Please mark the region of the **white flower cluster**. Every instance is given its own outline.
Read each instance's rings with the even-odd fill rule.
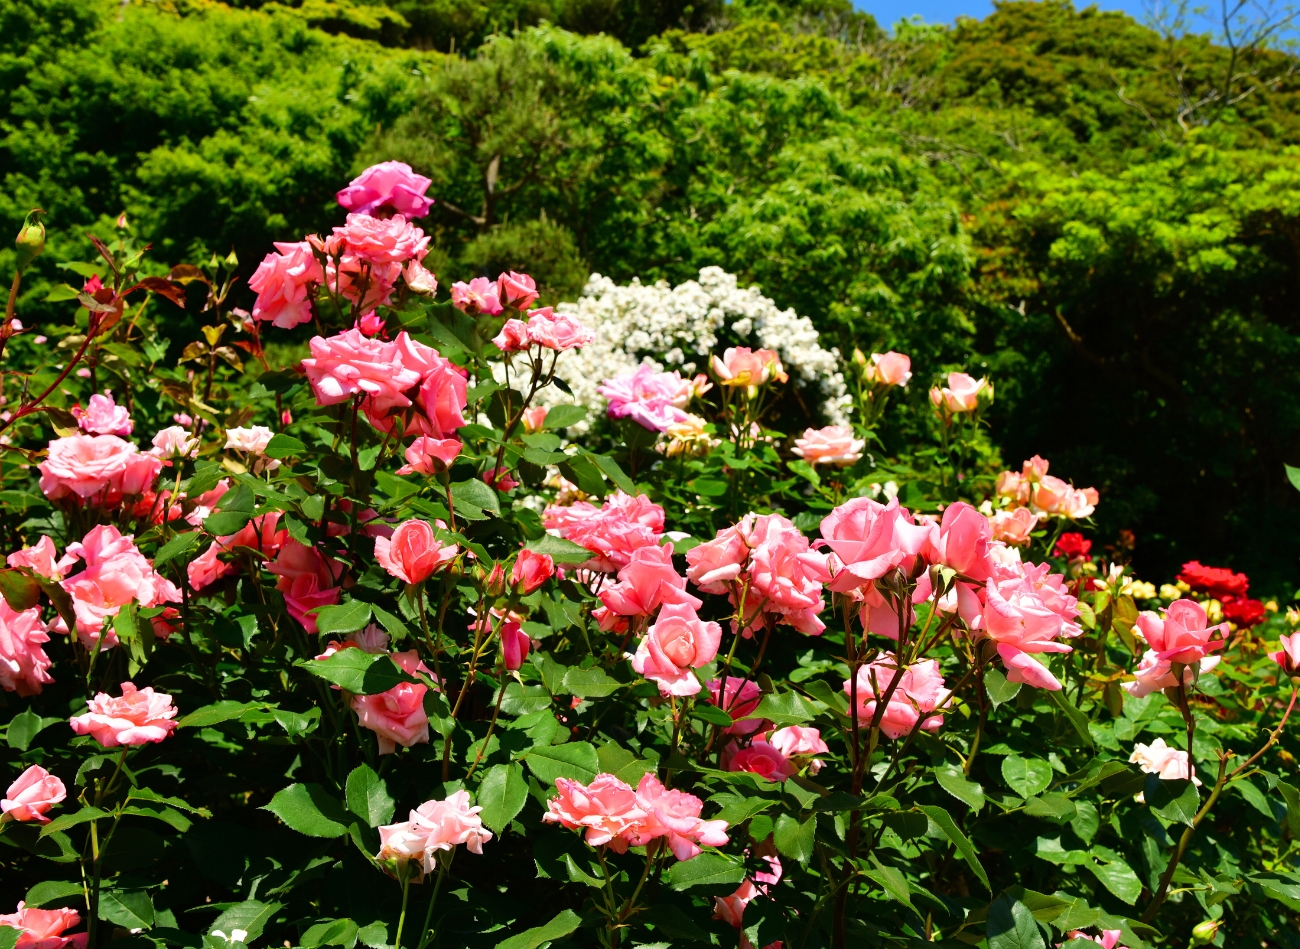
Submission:
[[[847,393],[837,350],[821,348],[818,334],[808,318],[798,316],[793,309],[781,310],[756,287],[739,288],[736,277],[715,266],[701,269],[698,280],[671,287],[665,280],[648,286],[636,280],[624,287],[599,274],[592,274],[578,302],[558,304],[557,311],[571,314],[597,334],[594,342],[578,351],[561,354],[556,373],[571,387],[576,402],[589,408],[593,418],[603,413],[605,401],[596,390],[602,382],[645,363],[659,368],[678,369],[685,375],[707,371],[708,355],[719,347],[718,333],[725,328],[740,344],[777,351],[794,384],[815,387],[820,391],[822,412],[830,424],[845,424],[851,398]],[[570,400],[553,386],[540,392],[542,405]],[[589,426],[585,422],[571,430],[578,435]]]

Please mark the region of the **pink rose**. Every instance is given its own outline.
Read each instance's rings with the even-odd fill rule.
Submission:
[[[90,396],[87,408],[83,410],[79,405],[72,408],[72,414],[76,420],[81,431],[90,434],[125,436],[130,435],[135,427],[127,408],[116,405],[111,395],[94,394]]]
[[[911,362],[907,355],[891,351],[883,354],[873,353],[864,373],[867,380],[875,384],[886,386],[906,386],[912,375],[910,370]]]
[[[165,460],[196,457],[200,447],[200,440],[183,427],[176,425],[161,430],[154,436],[149,454]]]
[[[865,446],[865,441],[854,437],[853,429],[848,426],[827,426],[821,429],[806,429],[802,438],[796,439],[792,453],[813,465],[829,464],[844,468],[860,460]]]
[[[368,337],[374,337],[382,335],[385,326],[385,321],[378,316],[376,312],[372,310],[359,318],[356,323],[356,328],[364,335]]]
[[[930,399],[935,406],[945,409],[948,413],[957,414],[975,411],[978,406],[980,395],[988,386],[987,379],[983,378],[976,380],[964,373],[954,372],[948,375],[947,380],[948,386],[941,388],[936,387],[930,390]]]
[[[541,430],[545,425],[545,420],[549,410],[544,406],[534,406],[525,410],[522,415],[521,420],[526,432],[530,433],[534,433]]]
[[[1073,647],[1054,641],[1062,631],[1063,623],[1061,615],[1046,604],[1031,584],[1018,577],[998,582],[991,579],[987,582],[981,634],[997,643],[998,652],[1006,667],[1008,680],[1054,691],[1061,690],[1061,684],[1046,667],[1029,655],[1035,653],[1069,653]]]
[[[567,313],[555,314],[550,306],[541,309],[530,311],[527,325],[528,337],[530,342],[555,351],[566,351],[587,345],[595,339],[595,334],[574,317]]]
[[[93,648],[109,618],[116,616],[122,607],[134,602],[145,608],[181,601],[180,591],[169,581],[155,572],[151,564],[133,543],[133,535],[123,535],[112,525],[101,525],[91,529],[81,542],[69,545],[66,554],[84,561],[85,570],[61,582],[61,586],[72,597],[78,635],[87,649]],[[100,648],[107,648],[117,643],[116,634],[110,629]]]
[[[1037,524],[1039,516],[1022,506],[1013,510],[998,510],[989,518],[993,539],[1012,545],[1019,546],[1030,544],[1031,533]]]
[[[1161,659],[1154,650],[1147,650],[1138,665],[1133,671],[1135,682],[1122,683],[1122,688],[1136,698],[1141,698],[1153,692],[1178,687],[1179,679],[1174,673],[1172,661],[1165,659]],[[1209,656],[1196,662],[1184,665],[1182,669],[1182,685],[1191,686],[1198,676],[1206,674],[1219,664],[1220,658],[1216,656]]]
[[[463,412],[467,405],[467,381],[463,370],[434,352],[432,365],[425,370],[414,402],[420,411],[412,420],[407,430],[420,432],[428,437],[441,440],[453,436],[455,432],[466,424]]]
[[[484,483],[500,492],[508,492],[519,486],[519,482],[512,477],[508,468],[503,466],[498,468],[493,468],[483,472],[481,476]]]
[[[998,477],[995,484],[995,491],[998,496],[1009,498],[1015,503],[1025,505],[1029,503],[1032,485],[1019,473],[1007,470],[1001,473]]]
[[[715,897],[715,907],[713,917],[730,925],[737,929],[741,929],[743,925],[743,916],[746,905],[759,895],[759,891],[751,880],[745,879],[734,893],[725,897]]]
[[[498,335],[492,342],[500,351],[508,353],[522,351],[528,349],[531,343],[528,333],[528,325],[523,321],[511,318],[505,321]]]
[[[1156,654],[1157,658],[1163,661],[1191,664],[1205,658],[1208,653],[1222,648],[1225,639],[1210,641],[1216,631],[1226,638],[1227,623],[1209,626],[1204,608],[1194,600],[1180,598],[1165,609],[1163,620],[1156,612],[1144,611],[1137,618],[1137,631]]]
[[[436,571],[452,561],[460,550],[455,544],[444,546],[437,540],[433,527],[427,522],[419,519],[412,519],[403,522],[394,530],[391,538],[377,537],[375,541],[375,557],[383,568],[391,575],[409,584],[421,583]]]
[[[69,723],[77,735],[89,734],[104,747],[135,746],[163,741],[177,725],[173,720],[179,712],[172,704],[170,694],[155,693],[151,686],[138,690],[130,681],[121,684],[122,695],[116,698],[101,692],[87,702],[88,712],[71,718]]]
[[[1150,745],[1139,743],[1135,745],[1129,761],[1138,764],[1144,772],[1157,775],[1163,780],[1186,780],[1190,778],[1195,785],[1199,786],[1203,783],[1195,775],[1189,764],[1189,757],[1186,751],[1177,750],[1168,746],[1163,738],[1156,738]]]
[[[404,452],[407,464],[397,470],[397,475],[407,475],[415,473],[431,476],[446,471],[464,447],[458,438],[437,439],[426,436],[419,436]]]
[[[314,547],[307,547],[290,537],[280,547],[275,561],[266,569],[277,576],[276,588],[283,594],[287,611],[310,633],[318,632],[314,611],[320,607],[337,603],[341,591],[335,585],[343,571],[344,565],[323,554]]]
[[[513,272],[503,272],[497,279],[497,296],[501,304],[511,306],[519,310],[526,310],[538,297],[535,283],[532,277],[527,275]]]
[[[308,238],[319,243],[325,253],[329,254],[325,271],[326,286],[350,302],[363,313],[389,303],[393,291],[403,274],[403,265],[397,262],[383,263],[365,259],[352,252],[342,239],[336,236],[322,243],[318,238]]]
[[[310,297],[311,285],[324,282],[324,273],[311,245],[304,241],[294,243],[278,242],[274,244],[278,253],[267,254],[249,281],[249,288],[258,294],[251,315],[256,320],[272,322],[277,327],[291,329],[301,324],[311,322],[313,317]]]
[[[617,583],[601,591],[600,598],[605,607],[618,616],[651,617],[663,604],[687,604],[698,610],[703,606],[702,601],[686,593],[686,580],[678,574],[672,561],[673,553],[672,543],[661,546],[646,546],[633,551],[627,564],[619,569]]]
[[[424,195],[432,183],[430,179],[415,173],[407,163],[396,161],[386,161],[369,167],[336,194],[338,203],[347,210],[361,214],[372,214],[377,211],[392,211],[409,218],[422,217],[428,214],[434,200]]]
[[[658,618],[638,645],[636,654],[631,657],[631,665],[636,672],[655,682],[663,695],[696,695],[700,690],[700,682],[691,670],[705,666],[716,656],[721,639],[721,628],[716,622],[700,620],[693,607],[686,604],[669,603],[661,608]]]
[[[1022,463],[1022,477],[1032,483],[1039,482],[1046,476],[1050,466],[1050,462],[1038,455],[1036,455]]]
[[[481,855],[483,844],[492,838],[492,833],[483,826],[479,813],[482,807],[469,805],[469,792],[460,789],[442,801],[430,800],[411,812],[407,822],[379,827],[381,849],[376,859],[380,861],[418,859],[425,874],[436,872],[436,852],[453,850],[457,845],[464,844],[470,852]]]
[[[850,592],[882,576],[895,567],[910,567],[912,560],[926,545],[934,531],[931,525],[914,523],[907,509],[900,507],[896,498],[884,506],[868,498],[855,498],[836,508],[821,523],[822,544],[835,556],[830,566],[834,578],[828,586],[834,592]]]
[[[790,520],[780,515],[748,516],[739,526],[752,550],[750,567],[751,587],[754,607],[761,603],[765,611],[782,613],[784,620],[806,634],[820,634],[824,627],[816,617],[823,605],[821,596],[824,583],[830,582],[826,555],[813,552],[807,539]]]
[[[809,758],[808,766],[810,773],[815,775],[821,768],[822,762],[812,756],[820,754],[829,754],[829,748],[821,738],[818,728],[791,725],[774,731],[766,736],[767,743],[787,759]]]
[[[39,606],[20,612],[13,611],[5,600],[0,599],[0,687],[24,697],[39,694],[43,686],[54,681],[47,671],[52,664],[41,646],[49,640],[46,624],[42,620]]]
[[[907,667],[902,674],[902,680],[894,691],[879,724],[883,733],[893,740],[909,734],[916,727],[929,732],[936,732],[943,725],[943,715],[934,711],[945,703],[949,695],[936,660],[922,660]],[[859,667],[856,682],[856,716],[861,724],[869,723],[877,712],[877,696],[883,696],[888,692],[897,669],[892,658],[883,658]],[[853,681],[844,681],[844,693],[853,701]]]
[[[1269,658],[1278,664],[1287,675],[1296,675],[1300,670],[1300,633],[1294,633],[1289,636],[1283,634],[1280,638],[1280,650],[1268,654]],[[12,554],[9,563],[13,564]]]
[[[746,678],[727,676],[725,694],[720,679],[710,680],[707,684],[710,703],[726,711],[733,720],[733,724],[723,730],[725,734],[746,735],[766,729],[769,725],[764,719],[751,719],[747,717],[755,711],[761,701],[762,693],[757,683]]]
[[[715,594],[725,594],[729,592],[728,584],[734,583],[741,575],[749,560],[750,551],[746,539],[747,532],[742,530],[739,524],[719,531],[714,539],[698,545],[686,553],[687,564],[687,578],[703,592]]]
[[[757,738],[748,747],[740,748],[734,741],[724,750],[722,761],[723,769],[732,772],[745,772],[752,773],[771,781],[785,781],[797,771],[782,753],[767,742]]]
[[[783,383],[789,380],[783,368],[779,355],[774,351],[763,349],[755,351],[745,347],[734,347],[726,350],[722,358],[712,356],[711,363],[715,376],[722,385],[750,387],[762,385],[774,379]]]
[[[483,314],[492,316],[500,314],[503,308],[499,300],[496,283],[484,277],[475,277],[467,284],[463,282],[454,283],[451,288],[451,301],[453,305],[470,315]]]
[[[64,931],[79,924],[81,920],[77,911],[70,908],[61,908],[46,910],[25,907],[25,901],[18,901],[16,913],[0,915],[0,925],[21,930],[15,949],[86,949],[88,933],[79,933],[68,936],[61,935]]]
[[[1122,934],[1122,930],[1102,930],[1100,935],[1092,936],[1079,929],[1066,933],[1067,940],[1078,939],[1089,940],[1098,944],[1104,949],[1126,949],[1118,944]]]
[[[302,366],[315,393],[318,405],[331,405],[346,401],[362,392],[383,409],[409,406],[411,402],[404,392],[421,382],[421,374],[414,369],[403,367],[398,349],[394,343],[366,338],[358,329],[354,328],[329,338],[315,337],[310,341],[312,357],[303,360]]]
[[[435,274],[424,267],[419,260],[412,259],[407,262],[403,269],[403,278],[410,290],[419,295],[431,297],[437,294],[438,282]]]
[[[653,773],[648,772],[642,776],[636,791],[637,805],[648,814],[644,824],[632,845],[641,846],[656,838],[663,837],[678,860],[690,860],[701,852],[700,846],[724,846],[729,839],[726,833],[727,822],[723,820],[702,821],[703,800],[684,791],[666,789]]]
[[[8,555],[6,561],[9,567],[26,567],[45,579],[57,581],[63,578],[70,567],[76,563],[77,558],[65,555],[61,560],[57,556],[57,550],[53,541],[48,535],[43,535],[36,545]]]
[[[585,842],[592,847],[607,845],[616,852],[623,853],[645,827],[649,814],[640,804],[637,793],[628,785],[611,774],[601,773],[587,787],[572,779],[556,778],[556,797],[549,799],[543,821],[558,823],[570,830],[585,830]]]
[[[652,366],[642,364],[634,370],[606,380],[596,391],[608,400],[607,415],[611,418],[629,418],[646,429],[659,432],[666,431],[672,424],[682,422],[690,416],[683,409],[689,402],[694,392],[693,382],[682,378],[678,372],[659,372]]]
[[[657,546],[664,529],[664,510],[644,495],[630,496],[620,490],[607,497],[600,509],[581,501],[567,507],[551,506],[544,511],[543,522],[547,529],[592,551],[594,558],[583,565],[586,569],[612,572],[629,563],[633,552],[643,547]]]
[[[115,503],[125,495],[139,495],[153,482],[163,465],[158,458],[139,452],[137,445],[112,435],[74,435],[50,441],[46,460],[39,464],[41,491],[53,501],[74,495],[85,501],[100,494],[96,500],[105,503]]]
[[[31,765],[11,784],[0,802],[0,810],[3,814],[0,820],[33,821],[43,824],[50,822],[46,812],[66,798],[66,788],[60,779],[37,765]]]
[[[403,682],[382,693],[371,695],[353,695],[351,704],[358,717],[358,724],[376,733],[380,755],[394,753],[397,745],[408,748],[418,744],[427,744],[430,736],[428,718],[423,706],[423,699],[428,687],[422,683]],[[400,653],[393,653],[390,657],[403,671],[413,675],[418,672],[431,676],[431,672],[420,660],[415,649]]]
[[[508,670],[516,670],[521,667],[529,652],[532,644],[530,639],[516,620],[508,619],[501,624],[500,635],[502,650],[503,665]]]
[[[211,545],[187,566],[187,574],[191,585],[195,590],[199,590],[234,572],[236,566],[220,559],[220,555],[234,554],[241,548],[252,550],[261,555],[259,559],[266,559],[274,556],[289,536],[287,531],[278,529],[278,524],[281,514],[277,510],[252,518],[238,533],[217,537]]]
[[[555,574],[553,557],[525,548],[519,552],[511,574],[510,584],[518,587],[518,592],[522,595],[527,595],[541,586],[544,582]]]
[[[421,229],[409,223],[404,215],[396,214],[386,219],[373,217],[366,214],[349,213],[347,217],[345,226],[333,228],[335,237],[341,238],[348,250],[362,260],[375,265],[401,264],[413,258],[423,258],[430,239]]]

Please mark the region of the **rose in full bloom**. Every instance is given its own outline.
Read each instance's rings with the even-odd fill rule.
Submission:
[[[463,448],[462,442],[458,438],[438,439],[420,436],[405,450],[404,455],[407,463],[397,470],[397,475],[407,475],[415,473],[431,476],[447,470]]]
[[[111,394],[92,394],[89,399],[85,410],[78,405],[73,407],[72,413],[81,431],[90,434],[125,436],[130,435],[135,427],[127,409],[116,404]]]
[[[806,429],[802,437],[795,440],[792,453],[813,465],[828,464],[843,467],[849,466],[861,459],[865,444],[864,440],[855,438],[853,430],[850,426],[836,426],[832,425],[819,429]]]
[[[252,426],[250,427],[238,427],[227,429],[225,448],[253,454],[262,454],[275,434],[270,428],[263,426]]]
[[[48,910],[26,907],[25,901],[18,901],[16,913],[0,915],[0,926],[12,927],[21,931],[14,949],[86,949],[88,937],[86,932],[63,936],[65,931],[79,924],[81,919],[77,911],[70,908],[59,908]]]
[[[764,740],[757,739],[742,748],[734,741],[725,749],[722,758],[722,768],[727,771],[752,773],[771,781],[785,781],[797,771],[794,765],[776,748]]]
[[[1089,558],[1092,545],[1092,541],[1084,537],[1080,532],[1064,532],[1058,540],[1053,552],[1055,556],[1061,557],[1071,560],[1085,560]]]
[[[503,308],[499,300],[497,289],[497,283],[484,277],[477,277],[470,280],[468,284],[461,282],[454,283],[450,290],[452,304],[469,315],[482,314],[493,316],[501,313]]]
[[[700,682],[692,670],[703,667],[715,658],[721,641],[721,628],[716,622],[700,620],[693,606],[683,603],[671,603],[662,607],[656,620],[639,644],[631,663],[636,672],[655,682],[663,695],[693,696],[700,691]]]
[[[1161,659],[1155,650],[1149,649],[1144,654],[1139,664],[1133,671],[1135,681],[1121,684],[1123,689],[1136,698],[1141,698],[1153,692],[1179,686],[1179,678],[1174,674],[1173,663],[1168,659]],[[1182,683],[1185,687],[1193,684],[1199,675],[1203,675],[1217,666],[1220,660],[1218,656],[1210,656],[1182,666]]]
[[[734,723],[723,730],[725,734],[746,735],[765,730],[770,724],[763,719],[752,719],[746,718],[758,707],[762,694],[758,684],[750,679],[733,676],[728,676],[724,693],[720,679],[710,680],[707,684],[710,703],[728,712]]]
[[[935,387],[930,390],[930,399],[935,406],[943,409],[952,414],[974,412],[978,406],[980,395],[988,386],[987,379],[983,378],[977,380],[965,373],[955,372],[948,374],[946,387]]]
[[[808,759],[807,764],[810,773],[815,775],[821,768],[822,762],[813,756],[820,754],[829,754],[829,748],[821,738],[818,728],[792,725],[771,732],[766,737],[766,741],[786,758],[791,760]]]
[[[1262,622],[1266,614],[1266,607],[1262,601],[1246,597],[1227,597],[1222,600],[1223,618],[1241,628],[1249,628],[1257,625]]]
[[[766,384],[774,379],[784,384],[789,379],[776,352],[764,349],[755,351],[745,347],[734,347],[726,350],[721,358],[715,355],[711,359],[711,365],[715,376],[723,386],[754,387]]]
[[[353,695],[351,704],[358,717],[358,724],[376,733],[380,755],[394,753],[397,746],[408,747],[429,742],[429,725],[422,701],[429,688],[422,683],[403,682],[384,692],[372,695]],[[405,672],[412,675],[419,672],[431,677],[431,672],[423,663],[414,649],[404,652],[391,654],[390,658]]]
[[[517,587],[520,594],[527,595],[539,587],[555,573],[554,559],[549,555],[524,548],[519,553],[513,567],[510,580],[511,584]]]
[[[1280,647],[1278,651],[1268,653],[1269,657],[1281,667],[1283,671],[1289,675],[1296,675],[1300,670],[1300,633],[1294,633],[1289,636],[1285,635],[1280,637]]]
[[[404,392],[421,382],[421,373],[402,365],[400,352],[394,343],[366,338],[358,329],[354,328],[329,338],[314,337],[310,342],[312,357],[303,360],[302,365],[320,405],[329,405],[347,401],[360,392],[374,400],[379,408],[405,407],[412,403]]]
[[[903,671],[902,680],[894,691],[879,724],[882,732],[891,739],[898,739],[908,734],[915,728],[931,732],[937,731],[943,724],[943,714],[934,711],[945,703],[951,693],[946,688],[936,660],[927,659],[912,664]],[[883,658],[859,667],[856,679],[856,716],[861,724],[872,721],[877,709],[877,697],[887,693],[898,669],[892,659]],[[853,700],[853,680],[843,683],[844,692]]]
[[[766,515],[749,515],[738,525],[751,552],[749,575],[754,607],[761,605],[765,612],[781,614],[782,620],[805,634],[818,635],[825,629],[816,615],[823,607],[822,586],[831,579],[827,564],[827,556],[812,550],[807,539],[790,520],[780,515]]]
[[[915,524],[908,509],[900,507],[896,497],[884,506],[869,498],[855,498],[836,508],[821,523],[822,542],[834,557],[830,567],[833,578],[828,587],[835,592],[850,592],[900,566],[907,567],[928,542],[933,531],[932,526]]]
[[[444,546],[437,539],[433,526],[424,520],[412,519],[400,523],[390,537],[377,537],[375,541],[375,555],[378,562],[391,575],[409,584],[421,583],[436,571],[452,561],[458,553],[458,547],[454,544]]]
[[[547,529],[592,551],[593,559],[582,565],[588,569],[613,572],[630,562],[633,551],[643,547],[658,546],[664,529],[664,510],[644,495],[629,496],[620,490],[607,497],[600,509],[583,500],[568,506],[549,506],[544,510],[543,523]]]
[[[1236,573],[1227,568],[1207,567],[1195,560],[1184,564],[1176,579],[1187,584],[1193,590],[1221,600],[1227,597],[1245,597],[1249,588],[1249,578],[1243,573]]]
[[[430,239],[421,229],[409,223],[404,215],[396,214],[389,218],[378,218],[365,214],[349,213],[344,226],[333,228],[334,236],[340,239],[349,252],[364,261],[374,265],[402,264],[409,260],[423,258]]]
[[[1022,506],[1013,510],[998,510],[989,518],[993,539],[1014,546],[1027,545],[1031,539],[1031,534],[1040,517]]]
[[[386,161],[369,167],[336,194],[338,203],[347,210],[361,214],[369,214],[395,212],[408,218],[422,217],[428,214],[434,199],[424,196],[432,182],[429,178],[416,174],[407,163],[396,161]]]
[[[1072,652],[1072,647],[1056,641],[1062,630],[1063,622],[1061,615],[1046,604],[1033,585],[1021,577],[1010,577],[1003,580],[988,579],[981,627],[977,633],[996,642],[998,653],[1006,668],[1008,681],[1024,683],[1037,688],[1058,691],[1063,687],[1059,681],[1033,654]]]
[[[653,773],[647,772],[642,777],[635,792],[639,808],[648,814],[632,844],[638,846],[644,845],[656,838],[665,838],[674,855],[680,860],[690,860],[701,852],[700,846],[724,846],[728,841],[727,822],[723,820],[701,820],[703,801],[692,794],[678,790],[668,790]]]
[[[9,567],[26,567],[45,579],[56,581],[63,579],[68,569],[76,563],[76,557],[66,555],[62,558],[58,558],[56,546],[48,535],[43,535],[35,545],[8,555],[6,561]]]
[[[154,571],[151,564],[135,546],[133,535],[123,535],[112,525],[101,525],[91,529],[81,542],[69,545],[66,553],[83,561],[86,569],[61,582],[61,586],[71,595],[76,619],[76,630],[85,647],[92,650],[108,619],[117,615],[122,607],[134,602],[145,608],[181,601],[181,593],[171,582]],[[117,643],[117,636],[110,630],[100,647],[107,648]]]
[[[41,490],[51,501],[72,497],[110,504],[115,503],[125,495],[140,495],[151,485],[162,468],[162,462],[152,455],[141,453],[135,444],[112,435],[75,435],[52,440],[49,444],[47,458],[39,464]]]
[[[1189,758],[1187,752],[1169,747],[1163,738],[1156,738],[1150,745],[1139,743],[1135,745],[1129,761],[1138,764],[1144,772],[1157,775],[1163,780],[1186,780],[1190,777],[1193,783],[1198,786],[1202,783],[1189,766]]]
[[[556,779],[556,797],[549,799],[543,821],[558,823],[567,829],[583,830],[586,843],[593,847],[605,845],[622,854],[644,828],[649,812],[641,806],[635,789],[611,774],[601,773],[588,785],[563,777]]]
[[[39,694],[43,686],[54,681],[47,671],[53,663],[43,651],[43,644],[49,641],[46,624],[42,621],[40,608],[36,606],[21,612],[15,611],[0,597],[0,686],[7,691],[14,691],[24,697]]]
[[[912,376],[910,356],[891,351],[886,353],[873,353],[870,358],[870,362],[865,368],[864,375],[867,381],[884,386],[906,386]]]
[[[375,859],[418,859],[425,874],[435,872],[435,856],[438,851],[450,851],[463,843],[470,852],[481,855],[483,844],[492,839],[492,833],[483,826],[479,813],[483,807],[470,805],[469,792],[460,789],[443,800],[429,800],[411,811],[407,822],[379,827],[381,850]]]
[[[256,320],[272,322],[277,327],[291,329],[312,320],[310,293],[312,284],[322,284],[325,275],[310,243],[303,241],[294,243],[274,242],[277,253],[267,254],[249,281],[249,288],[258,294],[251,315]]]
[[[527,310],[538,297],[535,282],[531,276],[510,271],[501,273],[498,277],[496,285],[497,289],[497,296],[501,304],[511,306],[519,310]]]
[[[686,580],[678,574],[672,560],[674,550],[672,543],[661,546],[647,546],[632,551],[628,563],[619,569],[617,583],[601,591],[600,598],[605,608],[613,614],[632,617],[650,617],[665,604],[684,604],[698,610],[704,603],[686,592]]]
[[[664,432],[673,424],[685,420],[688,416],[684,409],[694,394],[692,381],[682,378],[679,372],[659,372],[652,366],[643,364],[634,370],[604,381],[597,391],[608,400],[607,414],[611,418],[629,418],[647,430]]]
[[[66,799],[66,789],[62,781],[38,765],[31,765],[10,785],[0,803],[0,821],[11,820],[22,822],[33,821],[43,824],[51,819],[45,816],[52,807]]]
[[[1036,483],[1032,484],[1030,502],[1032,506],[1046,513],[1059,515],[1071,519],[1079,519],[1091,515],[1100,497],[1095,488],[1076,489],[1069,483],[1050,475],[1046,475]]]
[[[123,682],[121,686],[122,696],[113,697],[101,692],[87,702],[88,711],[69,720],[72,729],[79,735],[89,734],[104,747],[134,746],[163,741],[177,727],[173,720],[178,713],[168,694],[155,693],[151,686],[139,690],[132,682]]]
[[[314,611],[320,607],[337,603],[340,591],[336,584],[345,566],[312,547],[308,547],[291,538],[280,547],[274,562],[266,570],[278,576],[276,587],[283,594],[287,611],[310,633],[318,632]]]
[[[568,313],[555,314],[550,306],[536,310],[529,311],[527,325],[528,338],[531,343],[556,351],[567,351],[587,345],[595,339],[595,334],[574,317]]]
[[[1136,626],[1138,632],[1155,653],[1158,660],[1188,664],[1200,661],[1210,652],[1222,648],[1225,640],[1210,641],[1216,631],[1225,637],[1228,629],[1224,623],[1209,627],[1205,610],[1198,602],[1188,599],[1180,599],[1171,604],[1164,612],[1163,618],[1153,611],[1145,611],[1139,614]]]

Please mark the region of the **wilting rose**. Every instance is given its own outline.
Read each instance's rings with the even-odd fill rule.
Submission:
[[[0,803],[0,821],[11,820],[22,822],[33,821],[43,824],[51,820],[44,815],[54,806],[66,799],[66,788],[60,779],[37,765],[31,765],[10,785]]]
[[[275,242],[277,253],[267,254],[249,281],[249,288],[258,294],[251,315],[256,320],[272,322],[277,327],[289,329],[312,321],[310,285],[324,282],[324,273],[311,245],[304,241],[295,243]]]
[[[407,475],[415,473],[431,476],[447,470],[463,448],[462,442],[458,438],[438,439],[420,436],[403,452],[408,463],[397,470],[397,475]]]
[[[722,758],[722,768],[727,771],[752,773],[771,781],[785,781],[797,770],[779,750],[761,739],[755,739],[748,747],[741,748],[734,741],[725,749]]]
[[[121,686],[122,696],[113,697],[101,692],[87,702],[88,712],[72,717],[68,722],[77,735],[89,734],[104,747],[134,746],[163,741],[177,727],[173,720],[178,713],[168,694],[155,693],[151,686],[139,690],[132,682],[123,682]]]
[[[496,282],[498,300],[504,305],[508,305],[520,310],[526,310],[537,299],[538,295],[535,282],[531,276],[510,271],[501,273]]]
[[[595,334],[570,314],[555,314],[550,306],[529,312],[527,325],[529,342],[556,351],[566,351],[587,345],[595,339]]]
[[[525,595],[535,590],[556,573],[553,558],[549,555],[524,548],[519,552],[511,574],[511,584],[517,586],[520,594]]]
[[[855,438],[853,430],[850,426],[827,426],[820,429],[806,429],[802,437],[795,440],[792,453],[813,465],[826,464],[844,467],[854,464],[861,459],[865,444],[864,440]]]
[[[399,524],[390,538],[377,537],[375,541],[375,556],[379,563],[391,575],[409,584],[421,583],[433,573],[454,559],[458,552],[458,547],[454,544],[444,546],[437,540],[434,529],[428,522],[418,519],[410,519]]]
[[[870,358],[871,362],[867,365],[865,374],[867,381],[886,386],[906,386],[912,376],[910,356],[891,351],[883,354],[873,353]]]
[[[785,372],[778,354],[774,351],[763,349],[755,351],[745,347],[734,347],[726,350],[721,358],[715,355],[711,359],[711,366],[721,385],[750,387],[763,385],[774,379],[783,383],[788,381],[788,376]]]
[[[39,694],[43,686],[54,681],[47,671],[53,663],[43,650],[43,644],[49,641],[46,624],[42,621],[40,608],[36,606],[21,612],[14,611],[5,600],[0,599],[0,687],[24,697]]]
[[[94,394],[89,397],[87,407],[83,410],[79,405],[73,407],[72,414],[76,420],[81,431],[90,434],[125,436],[130,435],[134,428],[134,424],[127,409],[116,404],[112,396],[107,394]]]
[[[1138,764],[1144,772],[1157,775],[1163,780],[1192,780],[1198,787],[1202,783],[1189,766],[1189,758],[1186,751],[1177,750],[1168,746],[1163,738],[1156,738],[1150,745],[1139,743],[1135,745],[1129,761]]]
[[[15,928],[21,931],[16,944],[15,949],[86,949],[88,933],[79,933],[68,936],[62,935],[64,931],[80,923],[80,916],[76,910],[69,908],[59,908],[47,910],[26,907],[25,901],[18,901],[16,913],[0,915],[0,925]]]
[[[636,846],[642,846],[657,838],[664,837],[678,860],[690,860],[701,852],[700,845],[723,846],[728,842],[727,822],[723,820],[701,820],[703,800],[685,791],[666,789],[653,773],[646,772],[642,777],[636,790],[638,807],[646,812],[647,818],[632,843]]]
[[[650,813],[640,805],[636,791],[631,787],[611,774],[601,773],[588,785],[563,777],[556,779],[556,797],[549,799],[543,821],[558,823],[571,830],[583,829],[585,842],[593,847],[605,845],[621,854],[643,830]]]
[[[1179,599],[1164,610],[1164,618],[1151,611],[1143,611],[1137,618],[1137,631],[1161,660],[1187,664],[1197,662],[1224,645],[1224,639],[1210,642],[1214,633],[1227,634],[1226,623],[1208,627],[1205,609],[1198,602],[1188,599]]]
[[[454,283],[450,289],[452,305],[471,315],[481,313],[487,315],[499,315],[503,309],[498,296],[496,282],[478,276],[467,283],[461,282]]]
[[[289,538],[281,547],[274,562],[267,566],[268,571],[277,575],[276,587],[283,594],[287,611],[310,633],[317,633],[317,623],[314,611],[320,607],[337,603],[340,593],[336,584],[345,566],[323,554],[313,547],[307,547],[295,540]]]
[[[881,731],[892,740],[908,735],[915,727],[932,733],[943,725],[943,714],[933,711],[944,704],[951,693],[946,688],[936,660],[922,660],[907,667],[902,673],[903,679],[891,697],[879,724]],[[892,659],[881,659],[858,667],[855,714],[861,724],[872,722],[877,708],[877,697],[887,693],[897,671]],[[843,683],[843,691],[853,700],[853,681]]]
[[[779,752],[787,759],[809,759],[807,765],[810,772],[815,775],[821,768],[822,762],[813,756],[820,754],[829,754],[829,748],[821,738],[818,728],[792,725],[774,731],[766,736],[767,743]]]

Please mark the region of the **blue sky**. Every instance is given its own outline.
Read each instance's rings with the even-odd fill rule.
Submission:
[[[873,14],[882,26],[891,27],[896,21],[920,13],[926,21],[931,23],[950,22],[963,15],[982,18],[993,10],[992,0],[854,0],[857,7]],[[1106,10],[1123,10],[1139,20],[1144,16],[1141,0],[1098,0],[1097,6]],[[1078,7],[1088,6],[1087,0],[1075,0]]]

